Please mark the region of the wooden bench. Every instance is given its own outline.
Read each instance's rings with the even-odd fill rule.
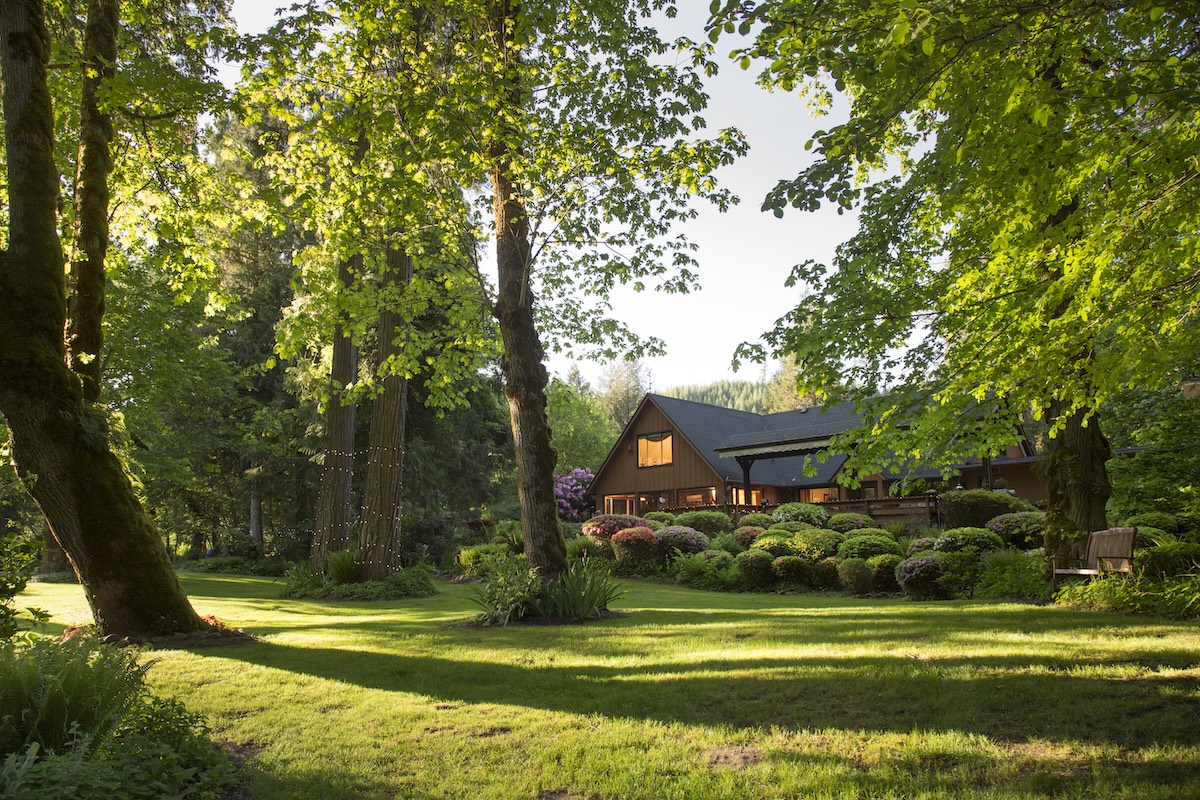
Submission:
[[[1085,556],[1082,564],[1076,567],[1060,567],[1055,557],[1052,582],[1053,588],[1057,589],[1059,576],[1078,576],[1088,578],[1111,572],[1132,573],[1134,543],[1136,535],[1136,527],[1122,527],[1093,532],[1089,534]]]

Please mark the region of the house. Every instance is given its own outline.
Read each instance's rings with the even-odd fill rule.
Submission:
[[[859,419],[851,403],[764,415],[653,394],[647,394],[594,478],[589,489],[601,513],[643,514],[650,511],[712,505],[767,506],[796,501],[817,503],[886,497],[892,483],[901,476],[867,476],[854,490],[836,483],[847,458],[843,455],[829,455],[824,462],[810,458],[815,474],[805,475],[805,458],[827,449],[833,436],[858,426]],[[1045,498],[1045,485],[1033,476],[1030,468],[1036,456],[1024,442],[1003,455],[959,465],[958,478],[967,489],[990,484],[1012,488],[1018,495],[1034,501]]]

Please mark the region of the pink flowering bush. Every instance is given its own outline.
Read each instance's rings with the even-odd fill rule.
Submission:
[[[554,475],[554,491],[559,517],[564,520],[575,522],[585,519],[590,509],[590,505],[587,499],[586,490],[594,476],[590,469],[584,468],[577,468],[564,475]]]
[[[608,514],[596,516],[584,522],[581,528],[582,534],[595,544],[607,557],[614,557],[611,538],[618,532],[625,529],[639,527],[647,527],[646,520],[637,516],[621,514]]]
[[[749,548],[759,536],[764,532],[764,528],[750,525],[745,525],[737,529],[733,534],[736,542],[743,548]]]
[[[658,554],[658,538],[655,532],[649,528],[639,526],[618,531],[611,539],[611,544],[617,561],[643,562],[656,559]]]
[[[675,550],[685,554],[700,553],[708,549],[710,545],[709,538],[695,529],[683,526],[670,526],[657,532],[659,543],[660,551],[670,558]]]

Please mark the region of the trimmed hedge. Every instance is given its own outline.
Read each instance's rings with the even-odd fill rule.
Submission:
[[[876,528],[877,524],[873,518],[865,514],[847,512],[833,515],[829,519],[827,525],[829,529],[844,533],[863,528]]]
[[[891,553],[878,555],[868,558],[866,562],[873,572],[873,586],[877,591],[890,592],[898,591],[900,587],[896,579],[896,570],[903,559],[897,555]]]
[[[972,527],[983,527],[991,520],[1002,514],[1037,510],[1031,504],[1005,492],[979,489],[975,490],[945,492],[938,496],[939,512],[943,526],[947,528]]]
[[[772,563],[772,571],[778,580],[785,583],[795,585],[809,582],[811,561],[800,556],[779,556]]]
[[[658,557],[659,539],[655,532],[648,527],[641,526],[621,530],[614,534],[611,540],[611,544],[616,560],[623,562],[637,562],[654,560]]]
[[[983,528],[973,527],[962,527],[946,531],[933,542],[932,549],[941,552],[959,552],[969,548],[974,548],[981,552],[1002,549],[1005,545],[1000,536],[994,532]]]
[[[776,508],[772,515],[775,522],[787,522],[796,521],[805,522],[818,527],[824,527],[828,521],[829,515],[823,508],[812,504],[800,503],[787,503]]]
[[[677,513],[673,525],[691,528],[710,536],[722,533],[732,532],[733,528],[732,521],[728,515],[719,511],[697,510]]]
[[[1001,514],[989,521],[985,527],[1000,536],[1006,545],[1022,550],[1026,550],[1042,546],[1044,541],[1045,527],[1045,513],[1040,511],[1030,511]]]
[[[759,549],[749,549],[735,557],[735,562],[741,573],[744,586],[749,590],[767,589],[774,581],[775,577],[772,567],[775,558],[766,551]]]
[[[849,558],[841,561],[837,566],[839,581],[842,589],[860,596],[872,592],[874,575],[873,571],[865,559],[857,558]]]
[[[773,517],[769,514],[755,512],[742,515],[739,519],[737,523],[738,528],[750,526],[755,527],[759,527],[765,529],[771,526],[775,521]]]
[[[866,559],[874,556],[886,554],[901,555],[902,550],[899,544],[889,536],[882,536],[875,534],[867,534],[863,535],[851,535],[838,546],[837,554],[840,559]]]
[[[845,540],[846,536],[836,531],[825,529],[810,529],[794,534],[794,540],[799,554],[815,560],[833,556],[837,553],[839,545]]]

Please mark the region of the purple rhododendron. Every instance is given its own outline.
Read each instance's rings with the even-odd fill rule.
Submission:
[[[593,478],[593,474],[589,468],[577,468],[564,475],[554,475],[554,489],[559,518],[569,521],[580,521],[586,518],[590,507],[587,499],[586,490]]]

